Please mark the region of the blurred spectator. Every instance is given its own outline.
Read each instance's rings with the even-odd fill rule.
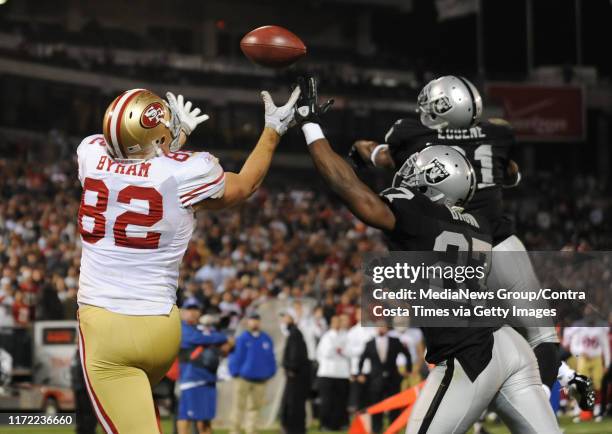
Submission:
[[[328,291],[325,296],[324,303],[322,307],[322,312],[325,319],[328,324],[330,324],[332,317],[336,315],[336,305],[333,293]]]
[[[76,288],[67,289],[62,302],[63,310],[64,314],[63,319],[69,319],[73,320],[77,318],[78,303],[77,302],[77,292]]]
[[[39,294],[39,299],[36,308],[36,320],[59,320],[64,319],[64,309],[56,290],[51,284],[45,284]]]
[[[236,346],[229,359],[229,370],[234,379],[234,395],[232,401],[231,434],[239,434],[243,423],[246,434],[252,434],[257,432],[257,422],[260,410],[265,403],[266,382],[276,374],[276,363],[272,338],[268,334],[260,330],[260,315],[252,312],[247,319],[247,329],[236,340]]]
[[[13,290],[10,284],[10,279],[5,277],[0,280],[0,327],[9,327],[13,326],[14,322],[12,311],[12,307],[14,303],[13,294]]]
[[[339,431],[348,424],[348,417],[347,410],[348,402],[350,367],[349,358],[345,355],[347,331],[346,329],[347,317],[333,316],[330,321],[330,328],[321,338],[317,350],[318,369],[317,374],[317,383],[320,399],[320,418],[321,430]]]
[[[177,429],[179,434],[191,434],[192,423],[194,421],[199,434],[212,434],[212,427],[211,423],[216,414],[217,400],[216,384],[217,380],[217,370],[220,360],[221,353],[220,346],[228,341],[227,337],[223,334],[214,330],[210,323],[203,326],[198,325],[201,313],[201,305],[195,297],[185,300],[181,310],[182,324],[180,350],[179,354],[180,392],[177,420]]]
[[[314,361],[316,360],[316,346],[319,340],[327,328],[327,324],[322,316],[322,310],[319,308],[315,308],[314,313],[311,313],[309,309],[304,307],[302,301],[297,300],[292,303],[291,309],[295,316],[295,321],[297,326],[301,332],[305,341],[307,348],[309,360]]]
[[[210,281],[216,289],[221,285],[223,276],[219,267],[218,267],[213,259],[211,259],[201,267],[197,271],[194,276],[196,282]]]
[[[344,292],[340,298],[340,302],[336,306],[336,315],[346,315],[349,319],[351,325],[355,324],[356,320],[356,313],[357,309],[355,303],[351,299],[351,295],[348,291]]]
[[[370,361],[370,372],[368,376],[368,396],[370,400],[369,405],[377,403],[385,398],[399,393],[402,379],[397,366],[397,360],[400,353],[406,360],[405,366],[410,372],[412,364],[410,354],[397,337],[389,336],[389,329],[387,325],[382,325],[377,328],[376,336],[367,343],[359,362],[359,382],[366,383],[366,376],[362,369],[366,360]],[[383,423],[383,413],[378,413],[372,416],[372,432],[381,434]],[[400,410],[389,411],[389,420],[393,421],[400,414]]]
[[[220,314],[221,312],[221,318],[227,329],[234,330],[238,323],[242,310],[238,303],[235,302],[232,292],[228,291],[223,293],[222,300],[219,304]]]
[[[349,406],[350,414],[368,406],[368,401],[364,383],[357,381],[360,373],[359,366],[359,362],[367,344],[375,334],[375,329],[372,327],[363,327],[361,324],[361,309],[357,309],[356,314],[356,324],[349,329],[347,336],[345,353],[350,359],[350,377]],[[370,361],[366,360],[362,369],[363,374],[366,375],[370,373]]]
[[[398,367],[403,375],[404,371],[408,376],[404,381],[402,385],[402,389],[413,386],[421,382],[427,374],[427,366],[424,358],[425,354],[425,345],[423,335],[421,329],[416,327],[395,327],[388,335],[397,337],[404,346],[410,353],[412,365],[408,365],[404,357],[400,354],[397,361]]]
[[[280,411],[281,425],[285,434],[306,434],[306,402],[310,389],[310,363],[306,345],[302,333],[296,325],[295,311],[287,310],[281,313],[281,325],[283,332],[287,337],[282,359],[282,365],[285,371],[286,381]]]
[[[31,318],[31,307],[25,303],[24,298],[23,292],[18,290],[15,294],[12,310],[14,323],[17,326],[25,326],[30,324]]]

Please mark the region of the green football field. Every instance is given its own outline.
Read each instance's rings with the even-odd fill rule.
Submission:
[[[612,418],[606,419],[600,423],[590,422],[575,424],[568,418],[563,418],[562,425],[564,434],[612,434]],[[70,434],[74,433],[74,427],[22,427],[0,426],[0,434],[24,433],[33,434]],[[500,425],[486,425],[491,434],[509,434],[509,431]],[[171,420],[167,419],[162,420],[163,430],[165,434],[172,434]],[[274,430],[267,430],[259,432],[262,434],[279,434],[279,429]],[[218,429],[213,432],[220,434],[225,434],[227,430]],[[314,430],[309,430],[309,434],[318,434],[321,432]],[[103,431],[99,428],[98,433],[103,434]],[[324,434],[333,434],[328,432]]]

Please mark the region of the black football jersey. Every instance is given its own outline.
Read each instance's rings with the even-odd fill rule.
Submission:
[[[414,189],[399,187],[384,190],[381,195],[392,211],[396,219],[395,229],[386,233],[388,248],[392,251],[414,251],[441,252],[436,258],[450,265],[481,266],[490,264],[492,242],[488,220],[475,214],[460,213],[448,207],[434,203],[421,193]],[[453,357],[459,359],[470,377],[473,381],[487,365],[491,359],[493,344],[493,332],[497,329],[490,327],[422,327],[427,347],[427,362],[436,364]]]
[[[502,186],[511,148],[515,141],[513,133],[508,124],[503,121],[484,121],[469,129],[456,129],[434,130],[423,126],[418,118],[405,118],[397,121],[386,134],[385,140],[389,147],[390,153],[397,167],[401,167],[404,161],[412,154],[432,145],[444,145],[451,146],[461,151],[469,159],[475,170],[478,183],[476,193],[466,208],[467,212],[476,212],[489,219],[494,235],[495,241],[500,241],[511,235],[515,231],[510,219],[503,215],[502,202]]]

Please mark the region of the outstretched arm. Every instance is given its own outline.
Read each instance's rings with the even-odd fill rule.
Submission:
[[[300,88],[295,88],[286,104],[280,107],[275,106],[268,92],[262,92],[265,108],[265,116],[266,124],[257,144],[238,173],[227,172],[225,180],[225,192],[221,198],[204,200],[196,205],[193,209],[218,209],[227,208],[238,204],[249,198],[259,187],[265,178],[271,163],[274,152],[282,136],[286,131],[294,116],[294,106],[300,94]]]
[[[393,230],[395,223],[394,214],[378,195],[361,182],[349,164],[332,149],[326,138],[319,138],[309,144],[309,150],[315,166],[332,190],[339,195],[342,200],[353,213],[357,217],[368,225],[389,231]],[[320,130],[316,124],[307,124],[302,128],[311,128],[316,127]]]
[[[319,124],[320,118],[334,102],[330,100],[319,106],[318,97],[317,80],[313,77],[298,80],[301,91],[301,96],[297,105],[295,117],[297,123],[302,127],[309,150],[315,166],[332,190],[337,193],[353,214],[368,225],[389,231],[393,230],[395,226],[395,217],[392,211],[382,199],[362,182],[358,178],[349,164],[333,150],[325,137]]]
[[[393,169],[395,166],[394,162],[389,151],[389,146],[386,144],[380,144],[374,141],[368,140],[357,140],[353,145],[349,153],[349,157],[359,166],[372,166],[385,169]]]
[[[250,197],[259,187],[263,181],[269,169],[275,149],[280,141],[280,136],[276,131],[271,128],[265,127],[255,147],[243,165],[239,173],[226,172],[225,177],[225,191],[222,197],[217,199],[208,199],[200,202],[194,206],[194,210],[203,209],[221,209],[231,207],[244,201]]]

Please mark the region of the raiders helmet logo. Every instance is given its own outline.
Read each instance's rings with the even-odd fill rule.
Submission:
[[[161,103],[157,102],[153,102],[146,107],[143,112],[140,120],[143,127],[148,129],[156,127],[160,123],[164,116],[164,108]]]
[[[452,107],[452,105],[448,97],[444,96],[443,97],[436,99],[433,103],[433,109],[434,113],[439,114],[443,114],[449,111]]]
[[[439,162],[437,158],[430,162],[431,167],[425,171],[425,179],[427,183],[432,184],[437,184],[441,182],[450,176],[449,172],[445,168],[443,164]]]
[[[297,112],[301,115],[300,116],[304,117],[308,116],[310,110],[308,106],[301,106],[297,108]]]

